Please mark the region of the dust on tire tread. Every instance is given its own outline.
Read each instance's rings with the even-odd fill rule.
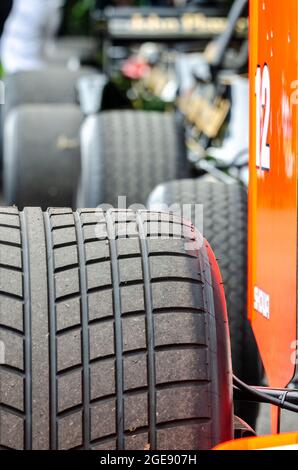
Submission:
[[[184,269],[180,263],[177,278],[171,279],[157,273],[151,278],[150,271],[152,261],[165,256],[161,239],[150,240],[145,251],[140,244],[139,235],[140,226],[147,234],[147,214],[138,216],[138,228],[135,213],[132,213],[132,223],[136,225],[136,234],[127,237],[140,245],[131,244],[126,254],[121,235],[115,239],[115,251],[107,253],[106,248],[111,246],[107,236],[99,240],[91,236],[99,221],[97,211],[80,211],[75,217],[71,211],[59,210],[49,210],[45,217],[48,263],[49,310],[50,320],[49,327],[51,355],[51,447],[60,449],[79,448],[119,448],[119,430],[115,427],[117,406],[116,373],[115,365],[116,349],[113,341],[115,316],[112,290],[117,288],[115,281],[101,289],[100,278],[96,279],[96,270],[92,271],[92,288],[86,292],[88,307],[88,336],[84,335],[85,348],[88,352],[88,360],[84,359],[82,348],[82,275],[79,271],[85,269],[86,279],[88,284],[88,266],[98,267],[99,277],[111,276],[110,257],[121,274],[121,261],[127,262],[139,259],[143,270],[147,265],[151,284],[147,288],[147,308],[150,300],[155,334],[151,349],[151,368],[153,351],[156,371],[154,380],[151,375],[151,405],[156,411],[156,423],[152,423],[147,415],[149,378],[147,359],[148,335],[145,308],[144,287],[140,277],[139,265],[130,275],[130,282],[121,284],[119,293],[121,310],[120,317],[123,334],[123,344],[118,356],[123,368],[123,406],[124,410],[123,439],[124,448],[144,448],[150,440],[149,432],[156,434],[156,446],[161,449],[171,448],[176,440],[173,433],[178,433],[184,446],[194,446],[199,432],[203,449],[210,445],[212,416],[210,405],[210,391],[211,383],[207,365],[210,360],[209,343],[205,302],[203,292],[204,279],[200,283],[187,262]],[[5,430],[15,428],[15,417],[22,420],[22,438],[25,442],[24,427],[26,411],[18,403],[17,414],[11,412],[10,423],[5,425]],[[105,257],[88,262],[88,250],[93,242],[104,248]],[[8,441],[0,434],[1,447],[20,448],[20,442],[15,435],[14,440]],[[181,249],[176,247],[172,261],[192,259]],[[174,393],[181,397],[180,404],[174,411],[169,405]],[[77,260],[69,262],[69,248],[77,249]],[[78,223],[82,232],[83,246],[78,250]],[[84,387],[83,373],[90,376],[89,392]],[[192,403],[199,403],[201,394],[206,396],[204,407],[197,405],[194,410]],[[122,223],[117,219],[117,213],[111,212],[113,227]],[[87,439],[86,434],[85,414],[89,414],[90,425]],[[20,379],[26,371],[22,368],[17,374],[12,367],[10,372]],[[61,286],[68,286],[66,298],[60,297]],[[57,252],[60,251],[59,270],[54,267]],[[191,365],[189,371],[185,374],[185,363],[186,357]],[[8,412],[0,396],[0,411]],[[73,279],[77,276],[78,287],[73,288]],[[176,362],[175,370],[169,366],[174,358]],[[27,333],[23,328],[20,332],[24,340]],[[11,299],[18,305],[22,304],[22,300]],[[103,298],[105,308],[99,308]],[[154,224],[153,233],[159,229]],[[140,371],[135,377],[135,367]],[[6,365],[1,371],[9,370]],[[106,218],[100,224],[106,225]],[[200,363],[199,374],[196,366]],[[21,389],[20,383],[16,388]]]

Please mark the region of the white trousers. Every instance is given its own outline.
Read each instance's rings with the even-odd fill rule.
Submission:
[[[14,0],[12,10],[5,24],[3,35],[1,41],[1,58],[2,64],[6,73],[13,73],[17,71],[37,69],[43,66],[44,51],[45,45],[48,39],[53,38],[59,26],[61,17],[61,8],[65,0]]]

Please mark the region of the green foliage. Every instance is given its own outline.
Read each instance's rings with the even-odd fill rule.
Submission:
[[[63,33],[70,35],[90,35],[90,11],[94,8],[95,4],[95,0],[67,0],[65,8],[65,14],[63,24]]]

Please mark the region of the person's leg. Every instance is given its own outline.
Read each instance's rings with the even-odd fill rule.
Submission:
[[[60,22],[61,8],[65,0],[14,0],[11,12],[5,24],[1,44],[1,59],[4,69],[7,73],[11,73],[22,70],[32,70],[43,66],[43,54],[46,41],[55,34]]]

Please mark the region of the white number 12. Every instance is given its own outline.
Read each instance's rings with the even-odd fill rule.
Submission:
[[[268,135],[270,115],[270,75],[268,66],[265,65],[262,72],[260,67],[258,65],[255,80],[256,108],[256,167],[265,170],[270,170],[270,147],[268,143]]]

